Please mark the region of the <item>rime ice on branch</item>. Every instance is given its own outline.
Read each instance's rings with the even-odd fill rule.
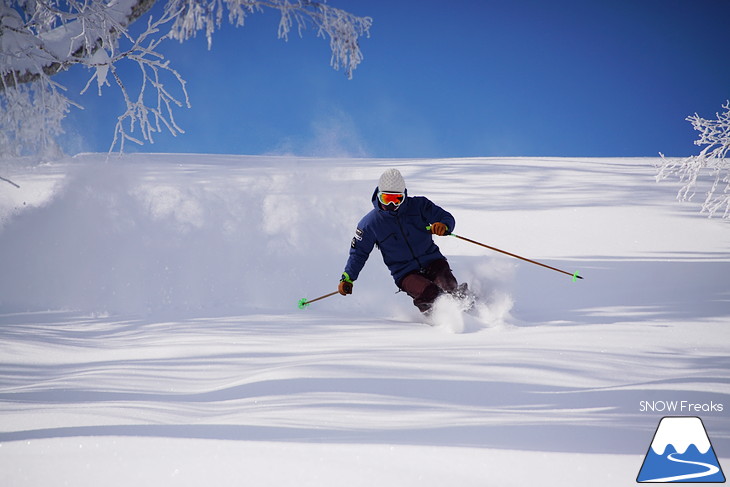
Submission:
[[[349,79],[362,59],[358,38],[368,34],[372,21],[369,17],[358,17],[324,3],[301,0],[159,0],[164,3],[163,13],[156,19],[149,18],[143,33],[132,36],[128,30],[129,25],[147,12],[158,0],[5,0],[0,0],[0,155],[46,154],[55,150],[55,137],[62,133],[61,122],[72,106],[79,106],[51,76],[75,65],[85,65],[92,73],[84,91],[95,81],[100,95],[104,87],[116,85],[123,95],[126,106],[116,125],[111,149],[123,149],[125,141],[154,142],[153,135],[165,129],[174,135],[183,131],[174,121],[173,108],[189,104],[184,79],[160,53],[159,46],[166,39],[186,40],[204,29],[210,48],[213,34],[226,14],[230,23],[241,27],[249,14],[269,9],[279,10],[278,37],[286,39],[295,25],[300,35],[310,26],[330,42],[331,64],[335,69],[343,69]],[[140,79],[122,79],[116,66],[122,61],[136,63]],[[128,85],[140,86],[137,92],[131,94]]]
[[[705,200],[700,212],[708,213],[710,218],[720,211],[725,219],[730,218],[730,162],[727,157],[730,146],[730,101],[723,105],[725,112],[716,114],[717,119],[705,119],[696,114],[687,118],[700,135],[695,144],[699,146],[704,146],[700,153],[683,159],[670,159],[661,154],[662,160],[658,168],[657,181],[676,175],[683,184],[678,193],[677,198],[681,201],[690,201],[695,194],[699,178],[703,169],[707,169],[714,179],[706,194]]]

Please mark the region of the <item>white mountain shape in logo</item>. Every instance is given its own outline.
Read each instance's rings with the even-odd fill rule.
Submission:
[[[700,419],[696,417],[665,417],[661,421],[651,445],[652,450],[659,455],[663,455],[666,448],[669,444],[673,445],[678,454],[684,454],[690,445],[694,444],[701,454],[705,454],[712,446]]]

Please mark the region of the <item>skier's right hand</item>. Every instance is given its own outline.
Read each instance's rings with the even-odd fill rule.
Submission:
[[[448,228],[446,224],[440,222],[436,222],[436,223],[431,224],[430,229],[431,229],[431,233],[440,236],[445,236],[448,232]]]
[[[353,288],[353,282],[348,280],[346,280],[343,276],[343,278],[339,283],[338,287],[338,291],[341,295],[346,296],[344,295],[352,294]]]

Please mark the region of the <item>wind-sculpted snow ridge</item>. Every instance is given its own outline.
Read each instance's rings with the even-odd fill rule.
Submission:
[[[18,166],[2,174],[20,185],[0,189],[0,484],[21,487],[67,484],[81,486],[175,485],[460,486],[506,485],[611,487],[633,484],[661,413],[641,411],[641,403],[730,404],[727,327],[730,227],[673,202],[674,188],[654,183],[652,162],[644,159],[574,159],[344,160],[206,155],[131,155],[117,158],[88,154],[25,172]],[[372,208],[369,198],[381,172],[391,166],[401,169],[411,195],[423,194],[455,214],[458,234],[584,275],[583,282],[449,237],[436,238],[457,277],[479,297],[476,308],[430,327],[405,294],[398,292],[376,249],[347,297],[336,295],[299,310],[297,301],[335,291],[358,219]],[[730,452],[730,430],[723,412],[701,413],[716,453]]]

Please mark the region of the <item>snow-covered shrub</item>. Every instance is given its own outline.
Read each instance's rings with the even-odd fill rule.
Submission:
[[[678,193],[677,198],[681,201],[689,201],[696,193],[698,182],[701,177],[701,173],[706,169],[714,180],[706,193],[705,200],[701,208],[701,212],[706,213],[711,217],[720,211],[725,219],[730,218],[730,162],[727,157],[730,146],[730,101],[723,105],[725,112],[716,114],[717,119],[705,119],[696,114],[687,118],[701,135],[694,143],[699,146],[704,146],[700,153],[683,159],[670,159],[661,154],[662,160],[658,167],[657,182],[675,174],[683,184]]]

